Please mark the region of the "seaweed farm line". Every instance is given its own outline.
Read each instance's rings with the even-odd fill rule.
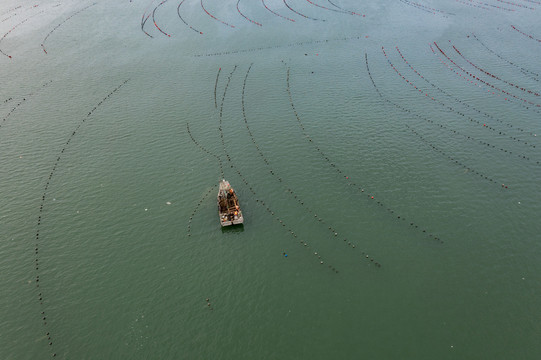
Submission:
[[[284,359],[540,359],[541,277],[541,64],[541,0],[369,0],[155,0],[30,2],[7,0],[0,2],[0,200],[0,288],[2,359]]]

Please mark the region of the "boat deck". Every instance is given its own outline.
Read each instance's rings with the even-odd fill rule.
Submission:
[[[228,226],[240,224],[243,224],[244,220],[240,207],[237,196],[235,192],[227,180],[222,180],[220,183],[217,199],[218,206],[221,226]]]

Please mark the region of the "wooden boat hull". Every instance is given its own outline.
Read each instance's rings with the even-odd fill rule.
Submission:
[[[235,225],[239,225],[243,224],[243,217],[238,218],[240,219],[229,221],[221,221],[221,226],[224,227]]]
[[[244,219],[236,194],[233,189],[230,185],[225,179],[220,182],[217,200],[220,224],[223,227],[235,225],[239,225],[244,223]]]

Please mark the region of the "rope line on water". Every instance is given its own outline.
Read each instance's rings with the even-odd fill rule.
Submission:
[[[510,82],[502,79],[498,76],[491,73],[480,67],[471,61],[463,55],[461,51],[453,45],[452,44],[453,49],[466,61],[471,65],[478,70],[495,79],[503,82],[520,90],[529,94],[532,94],[538,97],[540,96],[540,94],[534,91],[525,88]]]
[[[513,9],[507,8],[500,6],[487,3],[482,3],[483,5],[490,6],[497,8],[497,9],[506,11],[510,12],[514,12],[517,10]],[[503,1],[499,0],[495,0],[497,1],[510,4],[513,5],[513,4]]]
[[[225,144],[225,137],[223,131],[223,115],[222,111],[226,93],[232,76],[237,68],[237,64],[228,76],[228,81],[224,89],[221,106],[219,114],[219,129],[224,153],[231,168],[235,170],[237,174],[255,198],[256,203],[263,207],[271,217],[273,217],[282,228],[287,229],[287,232],[295,239],[297,239],[297,233],[291,229],[293,228],[287,226],[285,221],[281,218],[262,200],[258,196],[256,192],[247,179],[240,171],[238,167],[233,163]],[[311,249],[310,245],[306,240],[299,240],[300,245],[307,249]],[[333,265],[328,265],[329,269],[338,274],[338,271]],[[317,254],[320,264],[324,264],[325,262],[320,254]]]
[[[436,15],[441,15],[446,18],[448,17],[447,15],[455,16],[454,15],[456,14],[442,10],[434,8],[414,2],[413,2],[406,0],[399,0],[402,2],[410,6],[412,6]]]
[[[264,0],[261,0],[263,5],[268,11],[277,16],[292,22],[295,22],[295,20],[284,16],[272,10],[266,5]]]
[[[22,8],[22,5],[18,5],[20,6],[17,6],[13,8],[9,9],[4,12],[0,14],[0,16],[3,16],[19,9]]]
[[[349,176],[344,173],[328,156],[318,145],[316,145],[311,136],[306,132],[305,127],[294,105],[290,88],[290,68],[287,66],[286,88],[292,109],[298,124],[304,137],[316,150],[322,159],[339,174],[341,178],[345,180],[348,186],[352,186],[358,190],[357,194],[365,194],[365,187],[359,183],[352,181]],[[400,215],[396,215],[394,210],[388,207],[376,197],[375,193],[367,192],[366,197],[362,196],[362,197],[378,206],[385,208],[389,214],[393,214],[400,221],[406,222],[406,218]],[[419,226],[413,222],[410,222],[410,227],[418,230],[426,234],[427,230],[423,228],[419,228]],[[429,232],[428,237],[441,243],[444,243],[439,237]]]
[[[502,184],[502,189],[503,188],[507,189],[508,185],[503,184],[504,183],[494,181],[492,178],[485,175],[472,168],[467,166],[455,158],[455,157],[448,154],[439,148],[434,145],[413,128],[406,124],[405,126],[414,134],[424,143],[430,147],[435,151],[443,156],[447,158],[457,165],[463,168],[467,172],[471,172],[472,174],[479,175],[481,178],[486,180],[495,184]]]
[[[30,93],[22,98],[3,118],[1,123],[0,124],[0,129],[8,119],[22,104],[26,103],[27,99],[28,98],[36,94],[42,89],[52,83],[52,79],[44,84],[34,92]],[[4,99],[4,104],[8,103],[9,101],[13,100],[11,97],[5,100]]]
[[[244,81],[241,98],[243,118],[248,134],[249,134],[253,144],[256,148],[259,155],[264,162],[271,176],[277,180],[286,190],[288,194],[293,197],[305,211],[309,213],[311,218],[324,225],[331,234],[331,238],[334,239],[343,240],[344,244],[354,249],[358,246],[346,238],[338,237],[339,233],[335,228],[335,227],[325,220],[309,207],[308,207],[299,195],[295,193],[292,189],[283,182],[283,180],[271,166],[267,158],[262,151],[253,134],[249,126],[245,108],[245,89],[248,76],[253,64],[251,64],[247,71]],[[363,251],[362,254],[362,259],[369,259],[376,267],[381,267],[381,264],[375,260]],[[316,251],[315,255],[320,259],[320,255]]]
[[[480,8],[484,10],[490,11],[491,9],[488,8],[480,5],[473,4],[471,0],[468,0],[471,2],[468,2],[460,0],[455,0],[456,2],[473,7],[478,8]]]
[[[503,100],[511,102],[512,97],[520,102],[516,103],[521,106],[541,114],[539,110],[535,109],[535,107],[541,107],[541,104],[536,104],[528,100],[519,97],[506,91],[499,88],[483,80],[471,73],[461,67],[455,62],[440,48],[435,41],[434,44],[440,53],[457,68],[467,75],[471,80],[466,77],[461,75],[459,72],[455,70],[442,59],[440,57],[440,61],[452,71],[470,83],[480,88],[477,81],[484,84],[490,88],[487,92],[493,95],[497,96],[501,96],[497,91],[507,95],[511,97],[511,98],[506,97]],[[429,45],[431,50],[435,56],[438,56],[432,45]],[[524,103],[530,104],[530,106],[524,105]],[[491,89],[497,90],[493,92]]]
[[[153,22],[155,26],[160,32],[169,37],[171,37],[171,35],[167,33],[160,28],[156,22],[155,17],[155,13],[158,8],[159,7],[168,1],[169,0],[164,0],[155,7],[152,13],[152,16]]]
[[[502,60],[518,69],[525,75],[529,77],[531,79],[539,83],[539,79],[540,75],[539,74],[534,72],[514,63],[511,61],[505,58],[491,49],[486,45],[473,33],[472,32],[472,37],[477,41],[488,51]]]
[[[180,7],[184,2],[186,0],[182,0],[179,4],[177,8],[177,12],[178,16],[184,24],[188,26],[189,28],[197,33],[201,34],[202,35],[204,33],[194,28],[186,22],[182,16],[180,14]]]
[[[25,23],[32,18],[44,12],[43,10],[41,11],[28,17],[15,25],[0,38],[0,43],[14,30],[20,26]],[[1,49],[0,48],[0,53],[2,54],[10,59],[12,59],[12,56],[6,53]]]
[[[333,6],[343,11],[348,12],[354,13],[358,15],[360,15],[362,14],[349,10],[347,10],[337,5],[330,0],[327,1]],[[364,17],[367,15],[363,14],[362,15]]]
[[[376,92],[384,101],[426,122],[430,124],[446,130],[455,135],[461,136],[463,138],[472,141],[481,145],[481,146],[489,148],[503,152],[509,155],[514,155],[513,151],[497,146],[475,138],[475,137],[463,134],[462,133],[436,121],[429,119],[406,108],[390,100],[383,95],[376,85],[372,75],[369,68],[368,63],[367,53],[365,53],[365,61],[369,77]],[[520,159],[529,161],[531,159],[524,154],[516,154]],[[541,165],[540,161],[537,161],[536,164]]]
[[[214,90],[214,98],[215,108],[217,108],[217,86],[221,70],[221,66],[218,70],[216,77],[215,85]]]
[[[224,21],[219,19],[206,10],[206,9],[203,4],[203,0],[200,0],[200,3],[202,8],[206,14],[217,21],[221,22],[223,24],[232,28],[235,28],[235,26],[228,23]]]
[[[212,191],[216,189],[218,185],[215,184],[204,194],[192,212],[188,221],[187,230],[187,236],[191,237],[191,227],[192,221],[197,212],[198,212],[199,208],[212,192]]]
[[[40,288],[40,271],[39,250],[42,246],[43,240],[40,240],[40,234],[43,212],[46,203],[49,187],[57,168],[62,160],[62,156],[68,148],[70,143],[81,127],[91,116],[102,103],[108,99],[130,80],[128,79],[123,82],[115,88],[86,115],[69,136],[63,147],[59,153],[57,158],[54,162],[45,184],[39,207],[39,214],[37,220],[35,242],[35,260],[34,264],[36,276],[36,286],[37,296],[40,307],[40,314],[44,327],[45,334],[48,340],[48,344],[53,351],[51,355],[55,358],[57,354],[54,351],[52,336],[49,329],[46,312],[47,305],[45,291]]]
[[[526,130],[513,124],[504,121],[484,111],[480,110],[464,101],[460,99],[455,97],[429,80],[413,67],[409,61],[405,57],[397,46],[395,48],[405,64],[419,77],[428,84],[453,100],[487,118],[493,120],[502,124],[506,126],[511,129],[517,130],[521,132],[529,135],[537,139],[536,135],[534,132]],[[509,138],[517,141],[521,141],[521,140],[510,135],[509,134]],[[485,126],[487,124],[480,122],[482,121],[475,120],[475,122],[481,125]],[[525,144],[529,144],[524,140],[523,140]],[[531,146],[535,148],[535,144]],[[487,128],[492,129],[490,126]],[[502,134],[500,131],[500,135]]]
[[[261,27],[262,25],[262,24],[253,20],[249,18],[244,14],[240,11],[239,4],[240,0],[238,0],[236,6],[238,13],[248,21],[252,23]]]
[[[220,157],[207,149],[200,144],[195,138],[192,133],[189,126],[189,122],[186,123],[187,127],[187,134],[188,132],[190,138],[194,144],[198,147],[204,152],[213,157],[219,162],[220,176],[222,180],[225,176],[224,175],[223,163]]]
[[[97,4],[97,2],[95,2],[77,11],[71,15],[63,21],[57,25],[46,35],[41,44],[42,50],[43,50],[46,55],[47,53],[45,46],[45,43],[51,34],[55,31],[66,22],[72,18],[73,17],[77,15],[91,7]]]
[[[144,12],[141,19],[141,29],[148,37],[153,38],[153,36],[148,33],[144,28],[145,25],[147,21],[152,14],[150,13],[145,17],[146,14]]]
[[[1,20],[0,22],[4,22],[18,15],[17,13],[13,13],[12,15],[8,16],[8,17]]]
[[[492,7],[501,10],[510,12],[514,12],[515,10],[516,9],[511,9],[507,8],[497,5],[486,3],[478,1],[477,2],[477,3],[482,5]],[[471,1],[472,3],[472,0],[468,0]]]
[[[316,21],[327,21],[324,19],[319,19],[311,17],[297,11],[290,6],[286,1],[287,0],[283,0],[283,2],[287,8],[296,14],[301,16],[307,19],[313,20]]]
[[[534,10],[536,9],[522,4],[518,4],[516,3],[503,0],[495,0],[499,2],[500,2],[514,6],[527,9],[530,10]]]
[[[305,0],[309,3],[314,6],[321,8],[325,10],[332,11],[338,13],[346,14],[351,15],[355,15],[362,16],[362,15],[351,11],[343,10],[339,10],[328,8],[324,6],[317,4],[310,0]]]
[[[541,42],[541,39],[535,38],[533,35],[529,34],[526,33],[521,30],[520,30],[513,25],[510,25],[514,30],[527,37],[538,42]]]
[[[418,87],[411,81],[406,78],[394,65],[390,60],[388,55],[383,46],[382,47],[382,51],[388,63],[393,70],[409,85],[416,89],[418,94],[425,94],[424,98],[432,101],[438,104],[446,109],[451,111],[463,117],[468,119],[471,123],[476,123],[481,126],[485,129],[490,130],[494,133],[498,131],[499,135],[503,135],[526,146],[535,148],[535,145],[524,141],[520,139],[509,135],[503,131],[499,131],[493,127],[471,117],[462,112],[457,110],[451,106],[447,105],[424,90]]]

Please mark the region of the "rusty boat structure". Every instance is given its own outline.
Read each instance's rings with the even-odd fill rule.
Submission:
[[[224,179],[220,182],[217,198],[218,207],[220,223],[222,227],[230,226],[243,224],[244,221],[242,212],[239,203],[237,195],[234,190],[231,186],[229,182]]]

